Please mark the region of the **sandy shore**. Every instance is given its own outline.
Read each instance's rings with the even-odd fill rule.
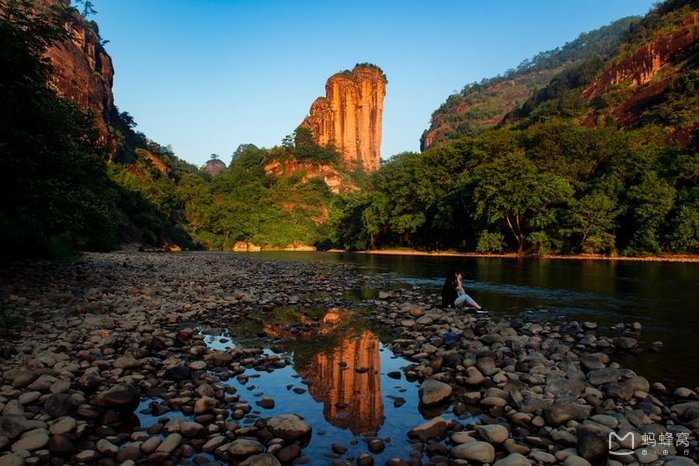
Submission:
[[[687,254],[677,254],[654,256],[610,256],[595,254],[567,255],[521,256],[514,253],[489,254],[470,252],[461,252],[453,250],[433,251],[423,251],[412,249],[383,249],[379,250],[373,250],[353,251],[359,254],[384,255],[423,256],[448,257],[496,258],[515,259],[541,259],[564,260],[587,260],[610,261],[628,261],[651,262],[699,262],[699,255]],[[348,252],[341,250],[331,250],[327,252]]]

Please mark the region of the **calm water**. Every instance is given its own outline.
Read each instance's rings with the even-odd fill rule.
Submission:
[[[404,284],[438,291],[449,268],[458,268],[464,271],[468,292],[493,315],[513,315],[536,319],[554,319],[561,318],[596,321],[602,324],[639,321],[643,324],[642,342],[664,341],[664,348],[658,353],[647,351],[638,356],[627,357],[622,362],[653,381],[661,381],[670,385],[681,384],[696,387],[699,383],[699,280],[699,263],[679,263],[612,261],[546,260],[371,255],[358,254],[285,252],[262,252],[250,257],[291,261],[315,261],[353,263],[365,271],[391,274]]]
[[[662,340],[665,346],[660,353],[646,352],[639,356],[630,355],[621,362],[653,381],[696,387],[699,382],[699,363],[696,355],[699,348],[699,310],[696,300],[699,281],[699,264],[519,260],[317,253],[275,253],[256,253],[249,257],[289,261],[316,261],[353,263],[366,273],[388,274],[398,286],[420,287],[432,292],[438,292],[447,269],[458,268],[465,271],[467,290],[493,316],[520,316],[529,319],[560,319],[595,320],[601,325],[637,321],[644,325],[643,343]],[[393,354],[380,333],[349,311],[321,310],[321,326],[312,336],[294,336],[285,331],[285,324],[304,313],[297,309],[279,309],[257,328],[199,328],[208,347],[221,350],[238,346],[237,339],[263,332],[280,344],[264,350],[264,355],[285,359],[288,365],[272,370],[245,369],[244,378],[234,377],[223,382],[236,388],[241,400],[254,408],[239,422],[244,426],[280,413],[294,413],[304,418],[313,428],[312,435],[302,454],[316,464],[330,464],[334,458],[353,460],[366,451],[368,439],[379,438],[385,440],[385,451],[373,455],[377,465],[393,457],[407,458],[414,445],[406,434],[410,429],[437,415],[456,420],[465,426],[492,421],[477,411],[461,412],[449,404],[427,413],[419,408],[418,384],[395,375],[410,362]],[[137,411],[140,424],[145,428],[159,421],[146,410],[150,402],[163,400],[152,398],[143,401]],[[255,403],[264,396],[275,400],[274,408],[265,409]],[[176,411],[165,413],[168,418],[192,418]],[[340,445],[348,450],[342,454],[333,453],[332,445]],[[356,290],[358,295],[372,296],[377,290]],[[215,462],[213,456],[204,454],[203,459]]]

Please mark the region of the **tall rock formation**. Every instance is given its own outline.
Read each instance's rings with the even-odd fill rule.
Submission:
[[[300,125],[310,129],[316,142],[323,146],[332,145],[342,155],[342,160],[347,166],[362,168],[367,171],[375,170],[379,167],[382,132],[383,103],[386,91],[386,77],[378,66],[366,64],[357,64],[353,70],[336,73],[327,80],[325,97],[318,97],[311,106],[310,113]]]
[[[32,11],[26,14],[44,14],[55,15],[66,32],[65,39],[54,43],[47,48],[45,55],[52,69],[49,79],[49,86],[55,90],[57,94],[69,100],[81,111],[94,113],[95,125],[99,132],[101,141],[106,144],[112,156],[116,151],[116,141],[110,131],[110,123],[116,111],[112,89],[114,74],[114,70],[111,58],[103,46],[96,23],[85,20],[77,11],[69,7],[70,0],[33,0]],[[0,0],[0,10],[6,9],[7,0]]]

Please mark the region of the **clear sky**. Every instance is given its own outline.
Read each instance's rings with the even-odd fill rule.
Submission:
[[[418,150],[420,134],[429,124],[430,115],[448,96],[470,82],[498,74],[541,51],[551,49],[575,38],[581,32],[591,30],[623,16],[646,13],[654,0],[494,0],[415,1],[191,0],[95,0],[99,26],[115,65],[115,100],[120,109],[130,112],[139,124],[138,129],[162,145],[171,144],[178,156],[199,166],[216,152],[227,164],[233,151],[241,142],[272,147],[301,122],[315,97],[324,94],[324,83],[331,74],[354,66],[358,62],[372,62],[382,67],[388,78],[384,117],[383,158],[407,150]]]

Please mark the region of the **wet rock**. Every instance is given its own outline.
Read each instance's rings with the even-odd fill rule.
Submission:
[[[188,366],[183,365],[179,365],[166,369],[165,376],[170,379],[178,381],[182,381],[191,379],[191,375],[192,371]]]
[[[213,409],[217,404],[216,399],[207,396],[203,396],[195,401],[194,410],[195,414],[201,414],[206,413]]]
[[[372,453],[378,453],[382,452],[385,448],[385,444],[383,440],[378,438],[373,438],[375,439],[370,439],[367,443],[368,450]]]
[[[169,455],[179,446],[182,441],[182,435],[178,433],[173,433],[168,435],[156,449],[155,453],[161,453],[167,455]]]
[[[357,459],[357,466],[373,466],[374,464],[374,460],[372,456],[370,454],[366,453],[361,453]]]
[[[264,445],[255,440],[242,438],[233,441],[228,449],[228,453],[235,457],[247,457],[252,455],[256,455],[265,451]]]
[[[52,417],[59,417],[74,413],[79,405],[74,398],[65,393],[57,393],[49,396],[44,403],[44,411]]]
[[[127,369],[131,369],[139,367],[140,363],[131,353],[127,353],[127,354],[123,356],[116,359],[112,365],[116,368]]]
[[[288,463],[299,457],[301,453],[301,449],[299,445],[295,444],[291,444],[284,447],[277,451],[276,455],[279,460],[284,463]]]
[[[8,453],[10,454],[0,455],[0,466],[22,466],[25,464],[24,459],[22,456],[16,454]]]
[[[458,444],[468,443],[471,442],[476,441],[468,432],[463,431],[459,432],[453,432],[450,438],[453,443]]]
[[[495,424],[493,425],[477,425],[476,430],[481,437],[485,440],[489,442],[498,444],[502,443],[507,439],[509,434],[508,430],[504,426]]]
[[[26,433],[12,445],[12,449],[15,453],[20,450],[25,450],[32,451],[44,448],[49,444],[49,434],[43,429],[35,429],[37,430],[30,431]]]
[[[161,438],[158,436],[153,436],[144,441],[140,446],[142,452],[148,455],[156,451],[161,443]],[[206,451],[213,451],[213,449],[209,450],[210,449],[202,448]]]
[[[482,463],[492,463],[495,457],[495,452],[493,446],[489,443],[478,441],[458,445],[451,449],[452,456],[459,459],[476,461]]]
[[[533,449],[528,455],[538,463],[545,464],[553,464],[557,462],[557,460],[555,456],[547,452],[541,450]]]
[[[311,427],[295,414],[282,414],[273,417],[267,420],[267,426],[275,436],[288,440],[299,440],[311,434]]]
[[[469,385],[480,385],[484,383],[486,379],[484,375],[474,366],[471,366],[466,369],[466,376],[464,382]]]
[[[580,425],[577,430],[577,450],[579,455],[594,465],[602,465],[607,464],[609,448],[608,441],[608,431],[602,428],[589,425]]]
[[[604,369],[593,370],[588,373],[588,379],[591,384],[597,386],[605,384],[617,382],[622,376],[624,372],[620,369],[614,368],[602,368]]]
[[[448,399],[451,395],[452,391],[452,386],[434,379],[426,379],[421,385],[419,389],[420,400],[423,405],[428,406],[438,404]]]
[[[494,466],[531,466],[531,462],[524,456],[518,453],[512,453],[506,457],[499,460],[494,463]]]
[[[88,449],[90,450],[84,450],[80,452],[75,455],[75,459],[77,462],[84,463],[96,461],[99,456],[98,452],[94,450]]]
[[[100,439],[96,444],[96,448],[99,453],[106,455],[112,456],[118,454],[119,448],[108,440],[106,439]]]
[[[275,402],[272,398],[264,397],[262,398],[256,402],[256,404],[264,409],[271,409],[275,407]]]
[[[17,437],[24,432],[33,428],[41,427],[43,423],[26,419],[24,416],[8,415],[4,416],[0,416],[0,435],[6,437],[11,440]]]
[[[248,458],[239,465],[241,466],[282,466],[278,459],[274,456],[265,452],[264,454],[260,454],[254,455]]]
[[[581,420],[589,416],[592,407],[575,403],[557,402],[547,409],[545,411],[545,416],[548,424],[555,426],[560,425],[572,419]]]
[[[53,435],[66,434],[73,431],[77,426],[77,422],[74,418],[70,417],[64,417],[59,419],[51,426],[50,431]]]
[[[439,416],[411,429],[408,434],[411,437],[419,438],[423,442],[433,438],[439,438],[445,433],[448,427],[448,423],[440,416]]]
[[[125,384],[118,384],[106,391],[99,394],[96,399],[95,403],[99,406],[126,411],[133,411],[139,403],[140,397],[139,393],[133,386]]]
[[[569,455],[563,462],[563,466],[591,466],[589,462],[583,458],[579,456],[575,455]]]
[[[614,344],[616,348],[623,350],[630,350],[638,346],[638,342],[635,338],[629,337],[618,337],[614,339]]]
[[[72,441],[67,435],[61,434],[55,434],[50,436],[48,448],[50,452],[55,454],[62,455],[66,455],[71,453],[75,451],[75,446]]]

